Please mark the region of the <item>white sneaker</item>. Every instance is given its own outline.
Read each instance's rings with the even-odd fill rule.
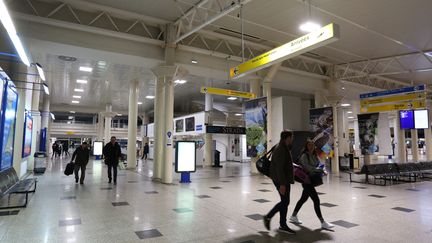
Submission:
[[[332,224],[325,221],[324,220],[321,224],[321,227],[324,229],[330,229],[336,226]]]
[[[289,220],[290,220],[291,223],[296,224],[302,224],[302,221],[299,220],[297,216],[291,216]]]

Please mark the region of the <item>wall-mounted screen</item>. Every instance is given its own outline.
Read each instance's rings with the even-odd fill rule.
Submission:
[[[1,151],[2,157],[1,159],[0,170],[4,170],[12,167],[13,160],[14,142],[15,128],[17,105],[18,99],[18,95],[16,91],[11,87],[7,87],[5,91],[4,109],[2,129],[2,142]]]
[[[428,110],[424,109],[426,110],[414,110],[414,118],[415,128],[418,129],[428,129],[429,127],[429,117]]]
[[[196,143],[193,141],[177,141],[176,144],[175,170],[177,172],[195,172],[196,170]]]
[[[195,117],[190,117],[185,119],[186,123],[186,132],[193,131],[195,131]]]
[[[175,123],[175,130],[177,133],[184,132],[184,120],[182,119],[178,119],[180,120],[176,120]]]
[[[33,121],[32,117],[28,112],[25,117],[24,130],[23,144],[22,157],[24,158],[30,156],[31,154],[32,137]]]
[[[98,156],[102,155],[103,153],[103,142],[99,141],[95,141],[93,145],[93,155]]]
[[[414,114],[413,110],[406,110],[404,111],[400,111],[400,128],[403,129],[413,129],[415,128],[414,123]]]

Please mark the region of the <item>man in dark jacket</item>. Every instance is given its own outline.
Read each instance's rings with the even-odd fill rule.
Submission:
[[[120,146],[116,141],[116,137],[112,136],[110,142],[106,144],[103,150],[103,154],[105,158],[105,163],[108,167],[108,173],[109,183],[111,183],[113,178],[114,180],[114,184],[116,184],[117,180],[117,168],[121,154],[121,150]],[[112,178],[112,170],[114,174]]]
[[[270,176],[272,179],[281,199],[281,201],[277,204],[274,207],[264,218],[264,224],[268,231],[270,228],[270,222],[272,217],[278,212],[280,213],[280,225],[279,230],[290,234],[295,234],[295,232],[288,227],[287,222],[287,215],[288,207],[290,199],[290,185],[294,183],[293,161],[292,159],[291,150],[293,138],[293,133],[288,131],[283,131],[280,136],[280,142],[275,148],[273,152],[270,167]]]
[[[83,142],[82,145],[77,148],[73,153],[71,161],[75,161],[75,165],[74,170],[76,183],[78,183],[78,180],[80,179],[80,184],[84,184],[85,172],[87,164],[88,164],[90,153],[87,142]],[[78,173],[81,168],[81,176],[80,178],[78,177]]]
[[[148,143],[145,143],[143,151],[143,155],[142,158],[143,160],[147,160],[148,155],[149,151],[149,147]]]

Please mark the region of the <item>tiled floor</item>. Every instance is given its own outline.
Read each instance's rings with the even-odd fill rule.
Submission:
[[[175,185],[167,185],[151,182],[152,162],[139,163],[137,171],[120,171],[117,185],[108,184],[104,165],[97,161],[90,164],[88,169],[93,173],[87,175],[84,185],[75,184],[73,177],[66,177],[61,173],[68,159],[50,164],[45,174],[38,177],[39,182],[36,194],[31,197],[27,208],[18,210],[0,210],[0,242],[41,242],[45,243],[60,242],[108,243],[117,242],[312,242],[432,242],[432,182],[425,181],[413,184],[403,184],[388,186],[379,186],[352,184],[345,182],[348,175],[329,176],[323,185],[318,188],[322,205],[321,209],[326,220],[336,225],[333,231],[321,230],[319,222],[315,215],[312,201],[308,200],[297,216],[303,221],[302,225],[290,225],[298,235],[287,235],[274,230],[278,225],[278,214],[272,221],[272,230],[268,233],[263,226],[261,219],[279,199],[270,180],[262,176],[251,176],[249,172],[250,168],[248,164],[233,163],[225,164],[222,169],[210,168],[200,169],[191,176],[192,184],[178,184],[179,176],[175,175]],[[290,214],[303,189],[298,183],[291,186],[291,204],[289,208]]]

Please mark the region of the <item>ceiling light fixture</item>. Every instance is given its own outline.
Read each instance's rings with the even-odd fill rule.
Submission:
[[[93,68],[89,67],[80,66],[79,70],[85,72],[92,72]]]
[[[184,84],[188,81],[186,80],[175,80],[174,83],[179,84]]]
[[[55,115],[52,113],[50,113],[52,119],[55,120]],[[0,1],[1,1],[2,0],[0,0]]]
[[[42,81],[43,81],[47,80],[45,78],[45,76],[42,66],[38,63],[35,64],[35,65],[37,69],[37,71]]]
[[[77,104],[79,104],[79,101],[73,100],[72,99],[72,103]]]
[[[191,63],[196,64],[198,63],[198,61],[193,59],[192,61],[191,59]]]
[[[0,20],[7,32],[21,60],[25,65],[29,67],[30,66],[30,62],[27,56],[21,41],[17,34],[16,30],[9,13],[7,8],[3,0],[0,0]]]
[[[136,103],[139,105],[140,105],[144,104],[141,102]]]
[[[77,79],[76,82],[82,84],[87,84],[88,81],[86,80],[81,79]]]
[[[149,99],[153,99],[156,97],[152,95],[148,95],[144,98]]]
[[[242,114],[240,113],[236,113],[235,116],[242,116]]]
[[[84,92],[84,90],[83,89],[79,89],[77,88],[73,90],[76,92]]]
[[[70,111],[70,113],[75,114],[77,112],[73,111]]]
[[[321,25],[312,21],[311,22],[312,17],[311,6],[311,0],[309,0],[307,4],[308,5],[309,15],[309,20],[300,25],[299,28],[301,31],[309,33],[320,29],[321,27]]]
[[[74,117],[72,116],[68,116],[68,119],[74,119]]]
[[[354,117],[350,116],[349,115],[348,119],[354,119]]]
[[[122,116],[122,114],[117,114],[117,116]]]
[[[348,107],[352,105],[348,103],[347,103],[342,103],[341,106],[344,107]]]
[[[237,97],[229,97],[226,99],[231,100],[237,100]]]
[[[73,98],[80,99],[81,99],[81,96],[75,95],[73,95]]]
[[[50,94],[48,85],[46,83],[42,83],[42,86],[45,94],[48,95]]]
[[[352,114],[353,112],[352,111],[348,111],[347,114]]]

